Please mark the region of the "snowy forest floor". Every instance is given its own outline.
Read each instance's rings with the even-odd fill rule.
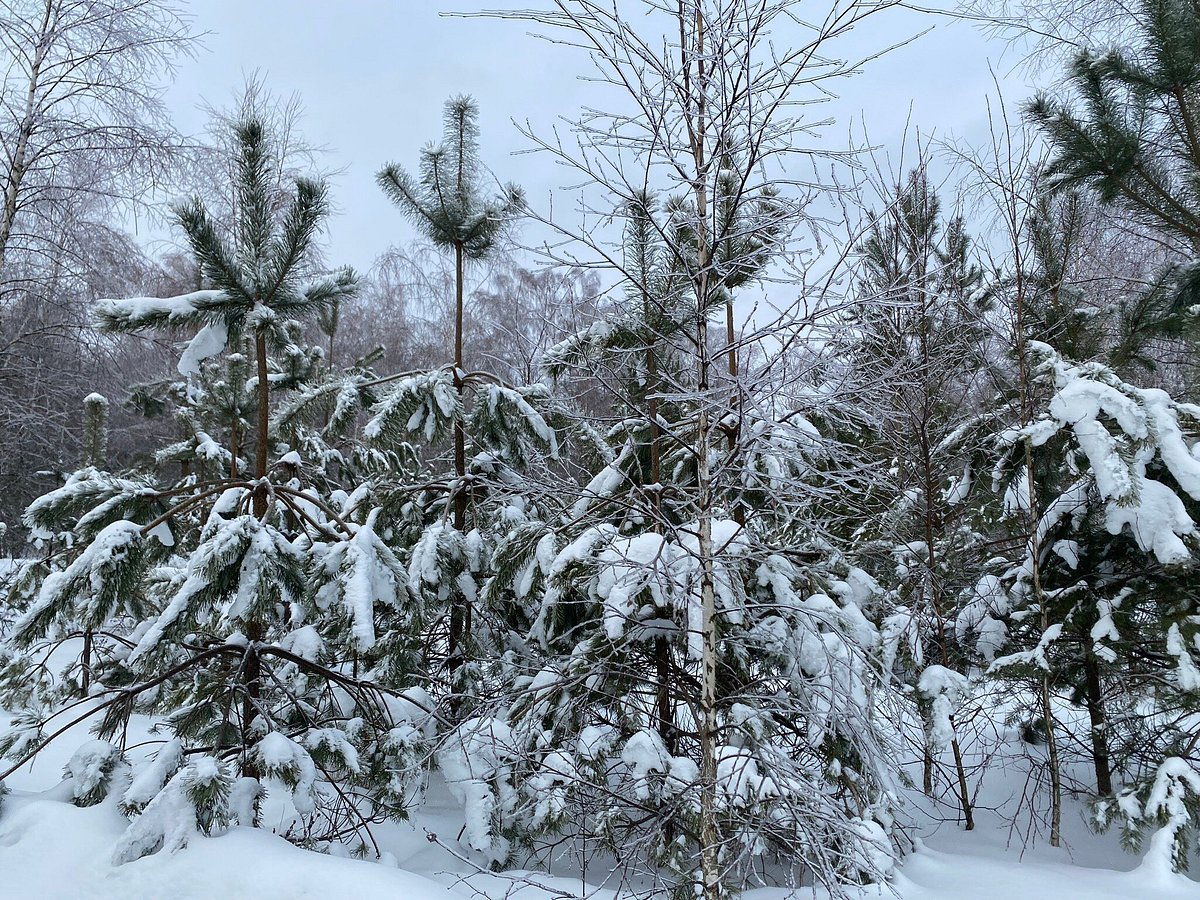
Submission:
[[[494,898],[545,900],[581,896],[612,900],[619,896],[589,872],[585,881],[567,859],[555,875],[532,871],[484,874],[450,851],[464,820],[439,778],[432,779],[417,819],[377,830],[384,862],[342,858],[301,849],[261,829],[237,828],[214,838],[195,838],[187,848],[174,854],[158,853],[117,867],[110,863],[113,846],[127,824],[113,797],[94,808],[75,808],[60,782],[63,763],[87,735],[80,725],[77,741],[69,733],[41,754],[35,764],[10,777],[0,816],[0,897],[27,900],[150,900],[169,897],[274,900],[353,897],[359,900]],[[999,724],[993,716],[982,716],[993,739],[984,741],[979,728],[967,746],[975,766],[987,761],[987,770],[972,769],[978,789],[975,831],[964,832],[947,798],[931,801],[917,790],[905,791],[906,816],[918,824],[918,849],[904,860],[889,886],[860,889],[862,899],[896,897],[908,900],[1041,900],[1125,900],[1200,899],[1200,884],[1193,879],[1200,865],[1193,861],[1191,878],[1171,874],[1122,850],[1116,833],[1095,835],[1086,827],[1083,804],[1071,800],[1064,811],[1064,848],[1054,849],[1047,845],[1042,812],[1030,799],[1045,795],[1033,782],[1038,750],[1020,740],[1017,729]],[[823,890],[752,888],[745,893],[746,900],[825,897]],[[975,748],[989,746],[986,758]]]

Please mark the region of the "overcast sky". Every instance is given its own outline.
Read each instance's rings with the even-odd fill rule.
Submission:
[[[168,98],[182,130],[198,132],[205,122],[198,103],[229,104],[249,72],[259,70],[277,95],[300,94],[306,111],[302,129],[311,141],[328,147],[327,167],[344,170],[332,185],[338,213],[330,225],[329,260],[365,269],[389,245],[406,241],[411,233],[372,180],[379,167],[392,160],[413,168],[420,146],[440,135],[442,104],[451,94],[471,93],[480,103],[483,158],[500,178],[524,185],[533,204],[543,209],[555,191],[557,209],[572,198],[561,190],[572,179],[542,156],[517,153],[528,146],[512,121],[528,122],[542,134],[560,118],[575,116],[583,103],[597,102],[596,87],[579,78],[589,65],[581,52],[547,46],[519,23],[449,17],[443,13],[472,9],[471,3],[418,0],[199,0],[192,8],[198,30],[209,32],[196,59],[183,63]],[[1022,100],[1029,91],[1010,73],[1012,56],[967,23],[907,10],[889,10],[859,28],[840,48],[845,57],[858,57],[931,28],[928,34],[870,64],[861,75],[839,83],[840,96],[820,111],[838,122],[827,135],[831,146],[843,146],[847,129],[865,122],[872,142],[895,154],[907,124],[938,136],[978,141],[986,131],[985,97],[994,92],[992,69],[1004,80],[1009,102]],[[476,8],[504,5],[494,0]]]

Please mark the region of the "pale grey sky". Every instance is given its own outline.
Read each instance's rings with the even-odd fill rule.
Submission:
[[[183,63],[167,98],[183,131],[200,131],[205,119],[197,107],[202,98],[216,105],[227,105],[250,71],[260,70],[274,94],[299,93],[307,111],[301,127],[312,142],[328,146],[327,167],[345,170],[332,184],[339,213],[330,224],[329,259],[365,270],[377,254],[411,234],[373,182],[376,171],[389,160],[413,167],[420,147],[440,134],[443,101],[452,94],[469,93],[480,102],[483,156],[498,177],[524,185],[533,204],[543,209],[554,190],[558,209],[573,198],[560,190],[573,179],[540,155],[513,155],[528,146],[511,121],[527,121],[543,133],[561,117],[573,118],[585,102],[596,102],[595,86],[579,79],[589,64],[581,52],[547,46],[519,23],[446,17],[444,13],[505,5],[499,0],[485,0],[476,8],[467,0],[195,0],[192,8],[198,30],[210,32],[197,59]],[[865,121],[873,143],[898,151],[907,120],[924,133],[978,140],[986,130],[985,97],[994,90],[989,64],[1003,77],[1011,65],[1002,48],[967,23],[907,10],[889,10],[861,26],[844,44],[845,56],[863,55],[932,27],[930,33],[870,64],[862,74],[839,83],[840,96],[820,111],[837,119],[827,138],[839,147],[849,126]],[[1028,91],[1009,78],[1009,101],[1021,100]]]

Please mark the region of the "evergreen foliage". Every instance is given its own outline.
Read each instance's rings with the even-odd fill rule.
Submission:
[[[392,660],[406,655],[416,616],[407,570],[376,532],[379,509],[351,501],[348,492],[372,481],[373,452],[364,447],[343,455],[287,416],[272,418],[284,393],[310,394],[325,372],[320,351],[305,347],[297,317],[313,317],[354,294],[355,279],[348,269],[326,276],[311,270],[310,255],[327,208],[325,184],[301,178],[281,211],[267,200],[272,141],[259,121],[236,125],[238,220],[229,244],[198,199],[175,209],[209,287],[180,297],[101,301],[98,320],[106,329],[189,328],[195,331],[181,358],[186,384],[166,388],[188,437],[158,454],[160,464],[181,463],[178,479],[84,468],[28,509],[27,523],[40,533],[72,536],[51,559],[36,591],[13,597],[25,609],[10,633],[16,653],[4,673],[9,698],[25,697],[34,705],[3,741],[11,757],[28,758],[49,738],[47,724],[61,713],[34,700],[54,696],[53,678],[33,663],[44,644],[85,629],[85,673],[95,673],[92,689],[104,741],[126,733],[129,716],[137,711],[161,716],[173,737],[135,773],[123,803],[134,819],[115,856],[121,862],[160,848],[179,849],[193,833],[208,833],[233,821],[267,827],[306,843],[369,841],[371,822],[406,815],[427,735],[422,722],[436,711],[425,693],[375,674],[412,675]],[[109,792],[120,751],[106,744],[71,763],[80,802],[95,802]],[[404,472],[403,453],[380,454],[388,473]],[[254,462],[241,461],[247,437],[253,437]],[[355,385],[366,379],[359,368],[341,377]],[[308,458],[281,442],[291,437]],[[255,374],[242,348],[254,353]]]
[[[164,296],[98,300],[93,313],[105,340],[146,332],[182,340],[176,369],[135,386],[123,404],[85,396],[72,469],[24,509],[30,551],[7,579],[0,619],[0,706],[12,717],[0,737],[0,782],[82,727],[91,731],[65,764],[59,799],[130,820],[110,857],[119,866],[239,827],[266,829],[308,849],[384,858],[380,825],[416,814],[430,779],[440,779],[463,812],[455,853],[485,870],[574,854],[658,896],[719,900],[758,881],[843,896],[887,879],[913,844],[900,790],[916,786],[970,831],[984,769],[1002,741],[1020,746],[1034,808],[1049,795],[1051,844],[1059,842],[1062,793],[1088,795],[1096,828],[1119,827],[1127,844],[1164,868],[1184,869],[1200,836],[1200,410],[1163,346],[1184,345],[1200,309],[1200,13],[1187,0],[1143,0],[1136,46],[1076,58],[1062,100],[1045,93],[1028,110],[1054,152],[1000,213],[1012,252],[996,251],[988,216],[970,220],[944,200],[924,165],[885,186],[854,238],[806,257],[795,237],[814,221],[793,166],[807,87],[832,66],[819,47],[759,55],[777,23],[798,21],[796,0],[645,2],[646,34],[602,4],[564,2],[522,17],[570,34],[639,113],[588,111],[576,130],[580,151],[542,142],[609,197],[613,229],[573,236],[616,272],[603,305],[503,378],[474,361],[493,352],[468,329],[470,266],[502,258],[526,199],[512,184],[490,188],[472,99],[449,100],[441,140],[422,149],[415,172],[388,164],[377,184],[452,267],[437,285],[453,298],[453,350],[440,365],[352,349],[343,329],[365,315],[351,269],[326,270],[319,249],[331,202],[323,179],[285,179],[288,136],[255,114],[230,122],[226,183],[171,208],[191,257]],[[1097,284],[1088,269],[1095,233],[1127,228],[1153,236],[1166,260],[1145,289]],[[129,466],[110,446],[132,410],[157,423],[160,439]],[[736,322],[752,289],[786,312]],[[512,286],[493,278],[474,297],[480,306]],[[533,278],[518,280],[514,308],[524,310]],[[850,4],[834,33],[859,21],[861,4]],[[824,255],[840,257],[821,280],[809,276]]]
[[[1200,308],[1200,272],[1195,261],[1200,242],[1200,199],[1195,190],[1200,169],[1200,11],[1188,0],[1143,0],[1137,14],[1137,44],[1099,54],[1083,50],[1072,63],[1068,84],[1077,98],[1074,102],[1042,93],[1029,106],[1029,114],[1055,150],[1045,172],[1055,192],[1084,188],[1095,192],[1102,202],[1118,208],[1174,245],[1178,259],[1167,266],[1137,305],[1136,328],[1159,334],[1194,336]]]
[[[387,445],[408,433],[423,433],[427,442],[452,428],[454,477],[445,495],[453,526],[426,532],[439,535],[439,548],[425,547],[425,554],[440,561],[436,569],[424,564],[420,587],[436,586],[435,597],[428,598],[435,607],[447,609],[446,661],[457,682],[452,689],[469,693],[474,667],[470,665],[473,613],[484,535],[477,529],[468,532],[468,510],[476,476],[496,476],[495,467],[525,462],[524,447],[530,440],[552,455],[556,452],[554,439],[540,412],[528,402],[548,399],[542,391],[518,391],[487,372],[468,372],[465,366],[464,332],[466,264],[488,259],[524,205],[522,191],[509,184],[494,199],[486,196],[484,186],[485,169],[479,157],[478,107],[470,97],[460,96],[445,103],[443,142],[423,148],[417,177],[391,163],[376,176],[382,190],[435,246],[452,253],[455,261],[455,307],[453,360],[447,369],[403,377],[381,398],[365,431],[369,438]],[[467,391],[478,387],[469,413],[463,402]],[[476,457],[468,464],[469,436]],[[512,427],[526,433],[521,437],[509,437]],[[469,542],[475,548],[469,553],[462,552]]]

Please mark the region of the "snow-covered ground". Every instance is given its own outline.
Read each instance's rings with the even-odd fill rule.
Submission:
[[[615,891],[575,875],[554,877],[532,872],[482,873],[451,850],[463,821],[445,787],[434,777],[418,820],[378,830],[383,862],[335,857],[301,849],[263,830],[237,828],[214,838],[196,838],[182,852],[155,854],[117,867],[110,862],[114,845],[128,823],[112,799],[92,808],[75,808],[61,782],[61,768],[84,734],[74,741],[71,735],[47,749],[36,762],[8,779],[11,790],[0,810],[0,898],[52,900],[151,900],[164,897],[275,900],[348,897],[363,900],[494,898],[537,900],[585,896],[613,900]],[[1064,826],[1066,848],[1048,848],[1043,834],[1028,835],[1029,813],[1013,811],[1028,797],[1029,749],[1011,732],[977,796],[977,829],[968,833],[953,821],[926,828],[918,849],[903,862],[889,887],[861,889],[862,899],[896,897],[908,900],[1195,900],[1200,897],[1200,883],[1147,865],[1120,848],[1116,834],[1094,835],[1087,829],[1080,804],[1069,805]],[[749,889],[745,900],[782,900],[789,897],[823,897],[811,889]],[[938,810],[915,808],[929,802],[916,792],[905,796],[916,819],[934,818]]]
[[[469,867],[427,840],[420,828],[397,829],[387,863],[338,858],[300,849],[262,830],[238,828],[218,837],[195,839],[189,847],[174,854],[157,854],[116,867],[110,861],[113,845],[127,823],[111,802],[81,810],[53,791],[39,797],[9,797],[0,827],[0,897],[54,900],[151,900],[159,897],[276,900],[353,897],[365,900],[480,897],[537,900],[568,896],[613,898],[613,891],[591,887],[576,878],[548,878],[534,873],[472,874]],[[1200,897],[1200,884],[1175,876],[1073,864],[1068,851],[1006,849],[1002,829],[988,820],[972,834],[940,834],[906,860],[890,885],[903,900],[1036,900],[1043,897],[1058,900],[1168,900]],[[774,888],[747,891],[746,900],[773,900],[814,895],[811,890],[788,891]],[[1136,863],[1113,847],[1108,862],[1119,865]],[[864,898],[892,896],[886,889],[864,890]]]

